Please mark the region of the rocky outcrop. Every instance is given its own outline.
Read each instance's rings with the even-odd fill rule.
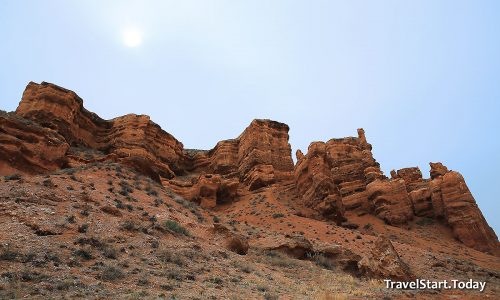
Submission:
[[[394,225],[404,224],[413,218],[413,212],[410,200],[407,193],[405,183],[403,179],[383,180],[378,179],[367,185],[367,193],[368,199],[372,205],[374,214],[385,221],[389,224]]]
[[[429,163],[431,168],[430,171],[430,175],[431,179],[434,179],[440,176],[442,176],[449,172],[448,168],[441,163],[440,162],[434,163],[430,162],[432,163]]]
[[[238,172],[239,156],[238,157],[239,147],[239,139],[232,139],[218,142],[214,148],[208,152],[206,160],[209,161],[208,172],[210,172],[224,175],[229,174],[234,174]],[[200,157],[195,160],[197,161],[201,161],[204,159]]]
[[[288,125],[270,120],[253,120],[238,138],[219,142],[212,150],[203,153],[199,152],[191,156],[190,160],[192,172],[196,173],[219,174],[228,177],[236,177],[242,183],[251,190],[255,190],[272,184],[278,180],[289,178],[293,169],[293,162],[291,156],[291,148],[288,142]]]
[[[185,161],[183,151],[183,145],[172,136],[163,130],[156,124],[152,122],[148,116],[131,114],[108,121],[102,119],[95,114],[88,111],[84,108],[82,99],[74,92],[49,83],[42,82],[41,84],[30,82],[24,91],[22,99],[17,109],[16,114],[37,123],[43,127],[52,129],[62,135],[66,143],[72,146],[96,149],[119,160],[131,157],[138,157],[148,160],[153,168],[163,177],[171,177],[183,172]]]
[[[368,211],[370,207],[366,193],[366,185],[377,179],[385,178],[371,152],[371,145],[367,142],[364,130],[358,128],[358,137],[351,137],[339,139],[332,139],[325,143],[321,142],[315,142],[310,145],[307,154],[297,153],[297,163],[294,171],[294,175],[298,193],[305,205],[316,209],[325,216],[329,216],[338,223],[342,221],[345,209],[354,209],[361,208]]]
[[[0,112],[0,174],[8,175],[19,172],[32,174],[35,173],[43,173],[56,170],[62,167],[65,162],[65,155],[69,147],[64,138],[54,130],[42,127],[35,123],[11,113]]]
[[[163,184],[177,194],[189,201],[196,203],[202,207],[207,208],[213,208],[219,205],[230,203],[238,197],[239,181],[235,178],[226,178],[218,174],[202,174],[195,177],[190,177],[183,179],[180,178],[164,181]]]
[[[396,172],[391,172],[391,175],[394,180],[399,179],[404,181],[413,209],[414,215],[422,217],[433,217],[434,215],[431,197],[431,189],[429,184],[429,180],[424,180],[421,172],[418,167],[412,167],[410,168],[405,168],[401,169]]]
[[[269,120],[254,120],[244,131],[239,137],[238,154],[238,171],[243,182],[247,183],[251,189],[254,189],[271,184],[276,180],[279,180],[290,176],[293,169],[293,162],[291,156],[291,147],[288,141],[289,137],[288,135],[289,127],[285,124]]]
[[[275,177],[274,168],[272,165],[264,164],[266,165],[257,165],[252,168],[249,172],[243,175],[243,182],[248,186],[250,190],[255,190],[272,184],[276,181]]]
[[[214,236],[213,240],[219,241],[228,250],[240,255],[245,255],[248,253],[249,247],[248,241],[242,236],[238,234],[233,232],[226,227],[220,224],[215,224],[211,231]]]
[[[184,149],[183,145],[171,135],[163,130],[147,116],[130,114],[110,120],[104,120],[84,108],[82,99],[74,92],[49,83],[38,84],[30,82],[23,94],[22,99],[15,113],[0,113],[0,174],[25,173],[44,173],[67,167],[81,166],[89,163],[109,161],[118,162],[169,187],[173,192],[206,208],[210,208],[237,200],[240,194],[251,193],[275,185],[285,186],[299,210],[307,210],[309,216],[331,220],[347,228],[356,228],[357,224],[344,222],[351,210],[359,215],[370,213],[392,225],[407,226],[415,216],[438,219],[452,229],[455,237],[466,245],[485,252],[498,253],[498,239],[483,217],[462,176],[439,163],[431,163],[430,179],[424,179],[418,167],[406,168],[391,172],[391,180],[384,176],[371,151],[372,146],[368,143],[363,129],[358,129],[358,136],[311,143],[306,154],[298,150],[296,166],[292,162],[287,125],[271,120],[254,119],[238,138],[220,141],[212,150]]]
[[[456,238],[466,245],[481,251],[498,254],[500,249],[497,236],[492,229],[488,225],[468,188],[462,175],[457,172],[449,171],[441,175],[435,176],[431,183],[432,189],[432,203],[436,206],[435,213],[439,216],[443,217],[452,229]]]
[[[376,240],[369,256],[363,257],[358,263],[358,267],[361,274],[366,276],[384,279],[403,280],[411,280],[415,278],[407,264],[403,262],[389,239],[382,237]]]
[[[273,237],[269,237],[265,239],[261,239],[259,242],[262,246],[263,249],[277,251],[292,257],[299,259],[305,259],[313,255],[314,251],[313,246],[309,240],[302,236],[284,236],[280,235]]]
[[[310,145],[306,156],[302,155],[299,151],[297,157],[298,161],[294,171],[294,174],[297,190],[305,206],[315,209],[324,216],[335,221],[340,224],[344,219],[344,209],[338,188],[334,183],[331,170],[326,160],[326,147],[325,143],[319,142],[315,142]]]

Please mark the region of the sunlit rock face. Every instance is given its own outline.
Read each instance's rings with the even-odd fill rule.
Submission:
[[[18,172],[33,174],[57,170],[63,166],[65,162],[65,155],[69,147],[64,138],[54,130],[46,128],[12,113],[8,113],[0,112],[0,174],[12,174]]]
[[[111,159],[119,161],[126,158],[139,157],[148,160],[152,167],[164,177],[171,177],[183,172],[185,161],[182,144],[171,135],[164,131],[147,116],[130,114],[107,121],[88,111],[84,108],[82,99],[74,92],[49,83],[38,84],[30,82],[24,92],[22,99],[17,109],[16,114],[39,124],[44,127],[55,130],[64,137],[65,142],[71,146],[96,149],[101,151]]]
[[[487,223],[483,216],[467,186],[463,177],[459,172],[449,171],[431,180],[432,194],[432,201],[436,208],[436,215],[444,218],[451,227],[456,238],[466,245],[481,251],[490,252],[495,254],[499,254],[498,239],[495,233]]]

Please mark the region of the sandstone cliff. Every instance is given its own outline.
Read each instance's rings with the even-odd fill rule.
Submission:
[[[498,254],[498,239],[482,215],[462,176],[439,163],[431,163],[430,179],[424,179],[418,168],[407,168],[391,172],[391,179],[384,176],[371,151],[372,146],[368,143],[363,129],[358,129],[358,136],[311,143],[306,154],[297,150],[297,163],[293,165],[287,125],[272,120],[253,120],[238,138],[220,141],[209,151],[184,149],[183,144],[150,120],[148,116],[131,114],[110,120],[104,120],[84,108],[82,99],[74,92],[46,82],[39,84],[31,82],[26,88],[16,113],[0,113],[0,173],[4,175],[15,173],[42,174],[62,168],[89,164],[94,162],[111,161],[126,165],[166,186],[179,195],[206,208],[211,208],[238,200],[240,194],[257,193],[270,186],[282,186],[292,193],[291,202],[316,212],[320,218],[333,221],[340,225],[347,220],[348,213],[373,215],[391,225],[407,227],[417,218],[429,218],[448,225],[456,238],[466,245],[481,251]]]

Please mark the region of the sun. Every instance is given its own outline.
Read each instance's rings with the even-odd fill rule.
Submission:
[[[139,29],[135,28],[130,28],[123,30],[122,35],[123,41],[126,46],[131,48],[140,46],[142,43],[143,37],[142,39],[143,34],[142,33]]]

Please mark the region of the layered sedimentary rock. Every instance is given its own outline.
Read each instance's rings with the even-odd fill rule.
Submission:
[[[432,189],[432,201],[436,207],[435,212],[437,216],[443,217],[452,229],[456,238],[466,245],[481,251],[499,253],[498,238],[492,229],[488,225],[468,188],[462,175],[457,172],[449,171],[441,175],[435,176],[431,183]],[[441,165],[439,170],[444,170]],[[438,173],[435,169],[434,174]],[[433,174],[433,170],[431,169],[431,174]],[[434,168],[432,163],[431,168]]]
[[[74,92],[49,83],[38,84],[30,82],[24,91],[22,99],[17,109],[16,114],[39,124],[44,127],[55,130],[63,136],[66,142],[72,146],[85,147],[101,150],[106,154],[111,154],[119,160],[131,157],[138,157],[148,160],[156,171],[163,177],[171,177],[183,171],[185,162],[183,151],[183,145],[172,136],[164,131],[147,116],[131,114],[108,121],[102,119],[95,114],[87,111],[83,106],[83,100]]]
[[[393,225],[404,224],[413,218],[413,212],[411,203],[407,193],[405,183],[403,179],[383,180],[378,179],[367,185],[367,193],[368,199],[372,206],[374,214],[388,223]]]
[[[316,142],[309,145],[308,153],[304,156],[299,150],[297,153],[297,164],[294,171],[294,175],[298,194],[306,206],[317,210],[326,217],[334,220],[338,223],[344,221],[344,208],[341,200],[340,193],[337,186],[334,182],[331,170],[326,159],[326,144],[321,142]]]
[[[229,174],[235,174],[238,170],[238,166],[239,158],[238,154],[239,150],[239,139],[232,139],[218,142],[216,146],[211,150],[207,153],[208,168],[211,172],[224,175]],[[197,161],[203,160],[198,158]]]
[[[238,138],[219,142],[213,149],[207,152],[193,154],[190,159],[192,172],[210,174],[219,174],[228,177],[237,177],[246,186],[251,190],[254,190],[271,184],[278,180],[290,177],[293,169],[293,162],[291,156],[291,148],[288,142],[288,125],[270,120],[253,120]]]
[[[406,186],[407,191],[413,207],[413,211],[416,216],[427,217],[433,217],[434,215],[431,197],[431,189],[428,180],[424,180],[421,172],[418,167],[413,167],[409,168],[404,168],[397,171],[391,174],[394,179],[403,179]]]
[[[293,170],[293,162],[291,158],[291,148],[288,142],[289,137],[288,134],[289,128],[286,124],[274,121],[257,119],[252,121],[250,125],[246,128],[239,138],[239,148],[238,155],[240,172],[245,173],[252,169],[255,165],[262,164],[267,164],[272,165],[275,170],[279,172],[289,172]]]
[[[239,181],[234,178],[230,179],[224,178],[220,175],[216,174],[204,174],[192,178],[189,182],[184,181],[174,180],[169,181],[169,185],[186,199],[190,201],[198,203],[201,206],[207,208],[212,208],[218,205],[231,202],[231,200],[237,196]]]
[[[237,139],[220,141],[211,151],[191,150],[185,150],[188,163],[187,170],[194,174],[201,174],[198,178],[190,181],[176,178],[165,183],[188,199],[196,202],[205,207],[214,207],[219,204],[230,202],[237,197],[237,188],[244,187],[251,191],[268,186],[278,181],[290,177],[293,169],[293,162],[291,158],[291,148],[288,142],[288,125],[270,120],[254,120]]]
[[[82,99],[72,91],[47,83],[29,83],[15,113],[0,113],[0,174],[6,175],[18,172],[27,173],[44,173],[67,167],[78,166],[94,162],[113,161],[132,167],[137,171],[167,186],[174,192],[206,208],[211,208],[237,199],[241,193],[252,193],[275,184],[284,184],[293,194],[291,198],[299,204],[312,209],[312,217],[322,217],[345,225],[347,212],[370,213],[392,225],[409,225],[414,217],[434,218],[449,225],[457,239],[469,246],[482,251],[498,253],[498,239],[483,217],[462,176],[439,163],[431,163],[430,179],[424,179],[420,170],[416,167],[391,171],[391,180],[384,176],[371,152],[372,146],[368,143],[363,129],[358,129],[358,136],[311,143],[306,154],[298,150],[296,166],[292,162],[287,125],[272,120],[253,120],[238,138],[220,141],[212,150],[184,149],[183,145],[171,135],[164,131],[147,116],[130,114],[110,120],[104,120],[84,108]]]
[[[11,113],[0,112],[0,174],[10,174],[18,172],[29,173],[42,173],[55,170],[61,168],[65,161],[65,154],[69,147],[64,138],[54,130],[42,127],[35,123]]]
[[[298,152],[296,165],[294,173],[298,194],[308,207],[316,207],[322,213],[326,215],[331,214],[335,220],[343,219],[344,208],[351,209],[362,207],[368,209],[370,205],[365,192],[367,184],[379,178],[385,178],[380,170],[379,164],[375,160],[371,152],[371,145],[367,143],[364,130],[358,128],[358,138],[352,137],[337,139],[332,139],[325,143],[321,142],[315,142],[311,144],[306,155]]]

